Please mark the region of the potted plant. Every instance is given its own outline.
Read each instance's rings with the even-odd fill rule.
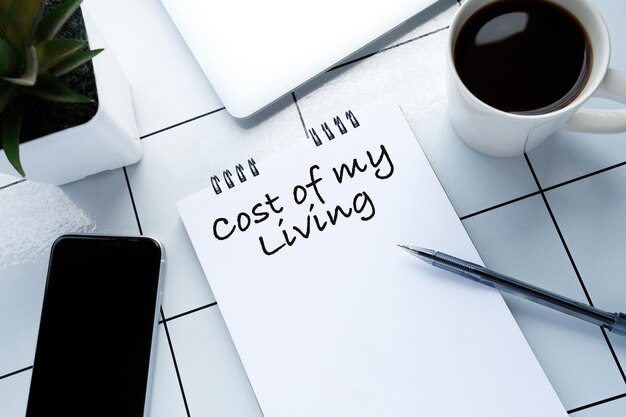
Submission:
[[[105,42],[90,16],[80,9],[81,0],[0,0],[0,146],[0,172],[14,175],[18,174],[29,179],[56,184],[71,182],[95,173],[135,163],[141,158],[142,150],[135,121],[130,90],[119,64],[108,48],[103,52]],[[66,26],[77,19],[87,36],[85,40],[68,38]]]

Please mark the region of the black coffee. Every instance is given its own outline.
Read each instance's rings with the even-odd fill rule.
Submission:
[[[591,69],[591,49],[585,32],[578,20],[564,9],[545,0],[503,0],[486,6],[478,11],[467,21],[459,32],[454,51],[454,64],[463,83],[476,97],[493,107],[507,112],[525,114],[541,114],[561,108],[572,102],[584,87]]]

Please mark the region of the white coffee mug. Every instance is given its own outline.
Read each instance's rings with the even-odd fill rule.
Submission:
[[[510,113],[497,109],[479,100],[462,82],[456,70],[453,57],[455,44],[461,28],[468,19],[484,6],[501,0],[466,0],[459,9],[450,27],[447,49],[447,72],[449,111],[452,124],[459,137],[472,148],[487,155],[499,157],[519,156],[534,148],[560,129],[582,132],[597,133],[614,133],[626,131],[626,109],[610,110],[580,108],[592,96],[606,98],[626,104],[626,74],[609,68],[610,42],[607,27],[596,7],[590,0],[545,0],[559,5],[577,18],[586,32],[591,45],[592,61],[589,77],[585,86],[575,99],[566,106],[543,114],[525,115]]]

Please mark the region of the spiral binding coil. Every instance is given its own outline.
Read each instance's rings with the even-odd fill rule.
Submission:
[[[338,136],[347,134],[349,125],[354,129],[359,127],[360,123],[352,111],[349,110],[345,112],[344,121],[340,116],[336,116],[332,119]],[[222,172],[222,178],[228,189],[235,188],[235,183],[233,173],[228,168]],[[241,164],[237,164],[234,170],[239,183],[245,183],[247,179],[244,166]],[[332,128],[325,122],[320,124],[321,130],[328,140],[334,140],[336,135]],[[210,179],[212,187],[216,195],[221,194],[223,190],[220,184],[222,180],[216,175],[212,175]],[[253,177],[259,176],[259,172],[256,166],[256,163],[252,157],[248,161],[248,169]],[[316,146],[322,145],[322,141],[314,128],[309,128],[308,132],[313,141]]]
[[[235,184],[232,178],[233,176],[232,172],[228,168],[222,172],[222,176],[226,185],[228,189],[233,188]],[[210,177],[211,184],[216,195],[222,194],[222,189],[220,185],[220,179],[216,174]],[[238,179],[240,183],[246,182],[247,178],[244,171],[244,166],[241,164],[237,164],[235,167],[235,171]],[[259,172],[256,166],[256,163],[253,158],[248,159],[248,164],[249,170],[252,176],[255,177],[259,175]]]
[[[341,116],[336,116],[332,119],[336,129],[338,129],[338,134],[345,135],[348,131],[346,125],[351,125],[354,129],[360,126],[359,122],[352,111],[348,109],[345,113],[346,124],[343,122]],[[321,131],[322,130],[328,140],[333,140],[336,136],[331,128],[326,121],[320,124]],[[313,141],[316,146],[322,145],[322,141],[314,128],[309,128],[308,132]],[[346,123],[349,122],[350,124]]]

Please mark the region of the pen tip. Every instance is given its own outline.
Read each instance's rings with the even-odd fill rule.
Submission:
[[[402,244],[398,244],[397,246],[405,250],[414,254],[427,254],[431,255],[435,253],[435,251],[421,247],[409,245]]]
[[[398,248],[399,247],[405,250],[411,254],[429,263],[432,263],[432,259],[435,254],[435,251],[419,247],[401,244],[398,244]]]

